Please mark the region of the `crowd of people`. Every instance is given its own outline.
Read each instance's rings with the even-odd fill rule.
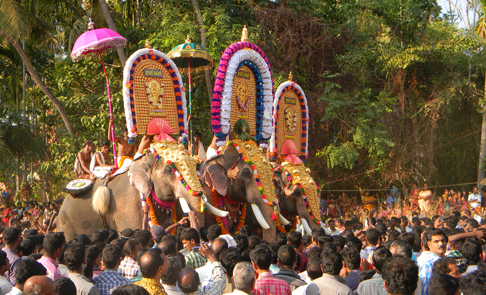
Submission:
[[[473,187],[467,209],[459,211],[451,210],[425,217],[420,210],[411,212],[409,216],[395,210],[383,215],[378,206],[366,207],[367,216],[361,216],[350,210],[333,218],[325,208],[321,208],[326,226],[314,228],[310,234],[295,229],[287,233],[278,232],[274,242],[262,240],[261,232],[244,225],[237,234],[223,234],[217,224],[207,228],[192,226],[193,212],[168,229],[155,225],[148,230],[126,229],[120,231],[100,229],[90,235],[80,234],[68,242],[62,232],[57,232],[49,226],[57,211],[55,204],[38,204],[34,202],[2,207],[0,226],[0,241],[3,245],[0,254],[0,294],[41,294],[86,295],[165,294],[170,295],[191,294],[278,295],[327,294],[360,295],[383,294],[409,295],[462,294],[486,294],[486,218],[482,218],[481,198],[476,196],[477,189]],[[385,212],[396,207],[393,195]],[[360,206],[373,205],[368,195]],[[431,210],[437,210],[434,202]]]

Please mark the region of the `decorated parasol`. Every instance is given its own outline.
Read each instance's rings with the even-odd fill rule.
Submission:
[[[206,48],[201,45],[192,42],[188,34],[185,44],[178,45],[169,52],[167,56],[172,59],[182,73],[183,72],[188,73],[189,79],[189,114],[192,114],[192,101],[191,78],[191,73],[210,69],[213,65],[213,60]],[[191,156],[193,156],[193,150],[192,121],[190,121],[190,135],[189,133],[191,144]]]
[[[94,23],[90,20],[88,26],[88,31],[78,37],[73,47],[71,54],[72,60],[76,62],[85,58],[86,57],[99,56],[101,61],[107,85],[108,98],[109,102],[110,120],[113,120],[113,112],[109,80],[107,74],[102,56],[102,51],[110,51],[119,47],[125,47],[127,42],[125,38],[114,31],[106,28],[94,29]],[[113,147],[113,151],[115,168],[119,167],[116,160],[116,152],[114,130],[113,124],[108,128],[111,128]]]

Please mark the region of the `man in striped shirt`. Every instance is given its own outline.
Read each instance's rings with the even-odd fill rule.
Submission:
[[[264,245],[258,245],[250,254],[250,258],[253,266],[258,277],[255,283],[255,286],[253,290],[253,295],[263,295],[267,294],[278,295],[291,295],[290,285],[285,281],[274,277],[269,269],[272,261],[272,256],[271,251],[268,246]]]

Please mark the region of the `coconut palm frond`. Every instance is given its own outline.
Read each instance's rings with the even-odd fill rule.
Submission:
[[[3,128],[5,132],[5,142],[9,148],[10,151],[14,151],[21,155],[24,155],[29,152],[33,153],[41,157],[45,157],[46,147],[40,139],[36,138],[34,134],[27,127],[20,125],[12,125],[7,123],[3,123]]]
[[[9,35],[19,40],[23,34],[27,34],[31,27],[34,20],[33,16],[23,7],[20,1],[14,0],[0,0],[0,27],[4,31]]]
[[[4,159],[8,157],[13,157],[12,151],[10,149],[7,144],[5,140],[5,131],[0,126],[0,157],[2,157]]]

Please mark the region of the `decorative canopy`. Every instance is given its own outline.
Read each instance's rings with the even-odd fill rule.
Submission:
[[[190,66],[191,72],[196,72],[211,69],[213,65],[213,60],[209,53],[204,46],[194,43],[193,44],[188,34],[185,44],[178,45],[171,50],[167,55],[168,57],[172,59],[182,73],[188,73],[189,63],[190,58]]]

